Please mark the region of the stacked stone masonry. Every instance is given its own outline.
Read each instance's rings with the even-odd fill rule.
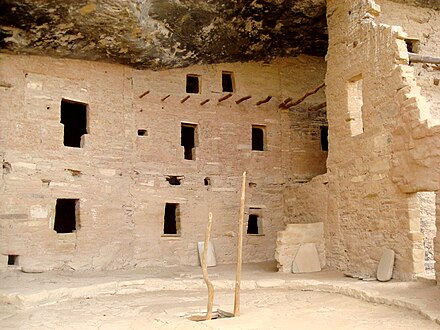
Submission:
[[[124,66],[72,60],[60,60],[31,56],[18,56],[2,54],[0,58],[0,70],[3,83],[0,89],[0,140],[3,169],[1,182],[0,229],[0,252],[3,257],[2,268],[7,267],[7,256],[18,255],[18,266],[27,271],[39,271],[53,269],[108,269],[180,264],[198,265],[197,242],[203,239],[208,213],[214,212],[212,240],[216,250],[218,263],[234,263],[242,171],[248,171],[246,217],[257,210],[261,229],[257,234],[246,235],[244,242],[244,262],[274,260],[276,233],[285,228],[284,189],[299,182],[305,182],[326,171],[326,152],[321,149],[320,128],[326,125],[325,109],[307,111],[312,106],[325,101],[323,89],[303,102],[295,111],[278,107],[288,97],[296,99],[323,83],[326,69],[323,59],[303,56],[292,59],[279,59],[270,64],[256,63],[198,66],[158,72],[135,70]],[[64,125],[60,122],[60,108],[62,100],[78,102],[87,106],[87,133],[81,139],[82,148],[63,146]],[[79,207],[76,231],[58,234],[54,229],[56,199],[74,199]],[[181,124],[195,127],[194,160],[184,159],[184,148],[181,144]],[[164,236],[164,215],[166,202],[177,206],[179,232]],[[252,124],[264,129],[264,151],[251,150]],[[222,91],[222,71],[233,73],[233,89],[232,97],[219,101],[230,93]],[[188,74],[199,77],[199,93],[186,93],[186,78]],[[270,96],[270,102],[255,105]],[[246,96],[250,98],[238,104],[237,100]],[[181,184],[171,184],[172,178]]]

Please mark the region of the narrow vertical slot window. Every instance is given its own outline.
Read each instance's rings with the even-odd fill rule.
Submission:
[[[351,136],[361,135],[364,131],[363,116],[362,112],[363,100],[363,83],[362,74],[354,77],[348,81],[347,90],[347,102],[351,135]]]
[[[321,149],[324,151],[328,151],[328,126],[321,126],[320,129],[320,135]]]
[[[252,128],[252,150],[259,151],[264,151],[265,149],[265,126],[253,125]]]
[[[263,226],[262,213],[260,208],[250,208],[249,213],[247,227],[247,234],[250,235],[263,235]]]
[[[165,207],[164,218],[164,225],[163,234],[166,235],[171,235],[180,236],[180,209],[179,204],[175,203],[166,203]]]

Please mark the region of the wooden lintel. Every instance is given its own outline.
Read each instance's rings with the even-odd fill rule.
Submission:
[[[440,57],[425,55],[417,54],[413,53],[409,53],[409,58],[410,62],[417,63],[425,63],[436,64],[440,64]]]
[[[239,104],[246,100],[250,99],[252,96],[248,95],[248,96],[243,97],[239,99],[236,101],[234,102],[237,104]]]
[[[318,86],[318,87],[313,90],[308,92],[303,96],[294,102],[293,103],[289,102],[288,104],[290,104],[285,106],[288,107],[288,108],[299,104],[305,100],[308,97],[312,95],[317,93],[319,90],[325,86],[325,82]]]
[[[200,105],[202,105],[202,106],[210,101],[210,99],[207,99],[205,100],[201,102],[200,101]]]
[[[279,108],[285,108],[285,105],[289,103],[292,99],[291,97],[287,98],[283,101],[283,102],[279,104]]]
[[[180,104],[181,102],[182,104],[190,98],[190,95],[189,95],[184,98],[180,100]]]
[[[265,103],[269,102],[272,98],[272,96],[269,96],[267,97],[263,100],[258,101],[256,104],[258,106]]]
[[[226,95],[225,95],[219,99],[218,98],[218,102],[221,102],[231,97],[232,97],[232,95],[234,94],[230,93]]]
[[[162,102],[166,100],[169,96],[170,98],[170,95],[167,95],[161,99]]]
[[[140,99],[144,97],[145,96],[150,93],[150,90],[147,90],[147,91],[143,93],[140,95],[139,96]]]

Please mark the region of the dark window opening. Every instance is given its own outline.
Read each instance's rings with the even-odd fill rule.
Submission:
[[[260,126],[253,126],[252,129],[252,150],[263,151],[264,149],[264,128]]]
[[[259,216],[255,214],[250,214],[248,219],[247,234],[251,234],[250,235],[254,234],[256,235],[261,234],[259,231]]]
[[[57,233],[71,233],[77,229],[77,211],[79,203],[79,199],[57,199],[56,204],[55,216],[54,229]]]
[[[320,129],[321,135],[320,133],[321,149],[324,151],[328,151],[328,127],[326,126],[321,126]]]
[[[232,72],[222,72],[222,91],[225,92],[232,92],[234,91],[233,74]]]
[[[167,176],[166,179],[170,185],[181,185],[181,182],[183,178],[183,176]]]
[[[18,265],[18,255],[8,255],[8,266]]]
[[[199,80],[199,76],[195,75],[187,75],[186,80],[186,93],[194,93],[196,94],[200,92]]]
[[[138,136],[147,136],[148,134],[146,129],[138,129]]]
[[[83,103],[76,102],[65,100],[61,100],[61,122],[64,126],[64,137],[63,142],[65,146],[80,148],[81,146],[81,137],[85,134],[87,134],[87,105]]]
[[[195,158],[195,149],[196,135],[195,137],[196,131],[196,125],[188,124],[182,124],[181,129],[181,144],[184,148],[184,159],[189,160],[194,160]]]
[[[166,235],[180,235],[180,219],[179,204],[173,203],[166,203],[165,207],[164,220],[164,229],[163,234]]]
[[[210,186],[211,184],[211,179],[208,177],[207,176],[204,180],[204,185],[206,186]]]
[[[420,43],[419,40],[415,39],[405,39],[406,44],[407,48],[407,51],[411,53],[418,53],[419,51],[419,47]]]

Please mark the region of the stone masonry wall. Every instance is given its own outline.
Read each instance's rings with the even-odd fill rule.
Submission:
[[[203,239],[208,212],[214,214],[212,238],[219,263],[234,262],[241,176],[243,171],[248,170],[246,215],[258,209],[263,231],[261,235],[246,235],[244,239],[244,262],[274,260],[276,233],[284,228],[284,189],[286,182],[305,181],[325,172],[326,153],[321,150],[318,127],[325,124],[325,113],[310,126],[310,116],[298,116],[277,106],[287,97],[297,99],[323,82],[325,73],[324,59],[303,56],[291,59],[279,59],[270,64],[260,63],[229,63],[156,72],[135,70],[123,66],[81,61],[0,54],[0,152],[3,164],[3,171],[0,182],[0,240],[1,268],[5,270],[7,255],[18,255],[18,266],[28,271],[41,271],[51,269],[114,269],[160,265],[197,265],[197,241]],[[63,126],[60,122],[60,104],[62,99],[86,103],[88,107],[87,134],[83,136],[83,148],[63,147]],[[72,233],[57,234],[53,228],[56,198],[79,198],[78,229]],[[180,203],[181,236],[163,236],[164,203]],[[184,160],[181,142],[181,123],[197,124],[195,160]],[[265,151],[251,151],[251,125],[265,126]],[[232,98],[222,101],[221,71],[233,71],[235,88]],[[200,75],[201,93],[188,95],[185,90],[186,74]],[[310,104],[321,104],[325,98],[323,90],[307,99]],[[169,185],[165,176],[182,176],[181,185]],[[253,98],[238,104],[234,101],[249,95]],[[270,101],[257,106],[256,102],[272,96]],[[138,135],[138,130],[146,130],[143,136]]]
[[[413,226],[414,197],[402,188],[396,177],[396,147],[401,145],[400,134],[410,136],[412,131],[398,132],[399,120],[407,118],[405,104],[401,104],[400,93],[408,93],[405,87],[410,79],[417,80],[408,66],[408,54],[405,42],[406,35],[400,28],[376,24],[375,19],[381,9],[372,1],[349,1],[342,3],[338,1],[328,1],[329,46],[326,85],[330,148],[328,161],[329,199],[327,226],[331,239],[327,245],[328,262],[350,274],[365,275],[374,275],[383,248],[392,248],[396,253],[394,277],[403,279],[412,277],[423,270],[423,237],[418,229]],[[415,172],[402,163],[398,167],[400,182],[404,182]],[[418,177],[426,182],[438,179],[437,166],[432,168],[435,174]],[[435,151],[437,142],[426,143],[425,148]],[[436,184],[425,185],[424,190],[437,190]],[[416,106],[413,112],[423,113],[423,109]],[[403,150],[408,151],[412,146],[402,145]]]

